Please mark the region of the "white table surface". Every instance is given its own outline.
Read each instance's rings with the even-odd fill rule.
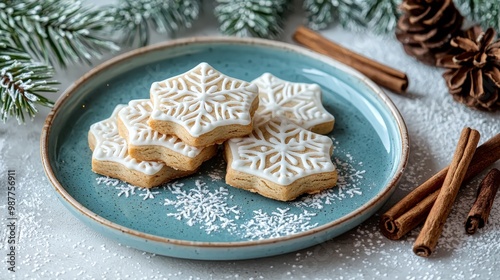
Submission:
[[[88,228],[58,202],[54,189],[45,176],[40,159],[39,140],[42,127],[49,110],[43,108],[32,122],[19,126],[12,120],[0,125],[0,172],[1,180],[0,203],[1,231],[0,246],[2,254],[0,279],[37,279],[370,279],[375,278],[416,279],[498,279],[500,272],[500,201],[495,203],[487,226],[471,237],[464,233],[463,222],[474,199],[479,179],[475,180],[460,192],[447,221],[436,252],[429,259],[414,256],[411,248],[419,230],[415,230],[400,241],[391,241],[382,236],[378,228],[379,214],[395,203],[405,194],[449,163],[462,128],[469,125],[482,133],[481,143],[500,131],[500,113],[495,114],[476,111],[455,102],[448,93],[439,69],[426,66],[407,56],[398,42],[390,36],[383,37],[368,33],[347,31],[340,28],[330,28],[320,33],[327,37],[365,55],[406,72],[410,79],[409,93],[402,95],[387,92],[406,120],[411,142],[411,154],[407,168],[395,194],[379,213],[347,233],[319,245],[296,252],[262,259],[239,261],[198,261],[159,256],[126,247],[104,237]],[[8,231],[7,226],[7,170],[17,170],[17,211],[18,219],[16,273],[8,273],[6,261]],[[217,24],[211,12],[212,4],[206,4],[204,14],[192,29],[180,32],[177,37],[217,35]],[[57,78],[61,83],[59,93],[49,96],[54,99],[70,84],[92,67],[75,65],[57,72]],[[288,18],[284,41],[293,43],[290,34],[305,18],[297,5],[295,14]],[[155,34],[152,43],[168,40],[168,36]],[[95,66],[113,55],[109,55],[102,60],[95,61]],[[500,161],[493,166],[500,168]]]

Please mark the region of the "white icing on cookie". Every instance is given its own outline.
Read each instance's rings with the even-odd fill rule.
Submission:
[[[266,117],[285,117],[302,127],[306,129],[310,129],[317,125],[335,120],[333,116],[323,107],[321,99],[321,89],[317,84],[295,83],[282,80],[269,73],[266,73],[251,82],[258,86],[259,90],[259,107],[256,114]]]
[[[128,143],[135,146],[152,145],[162,146],[175,152],[191,158],[193,158],[200,154],[202,149],[187,145],[175,136],[161,134],[153,130],[148,126],[147,121],[151,115],[152,107],[151,101],[148,99],[141,99],[139,100],[133,100],[129,102],[128,106],[119,111],[118,116],[127,129],[128,131]]]
[[[289,185],[298,179],[314,174],[334,171],[335,167],[331,160],[332,140],[328,137],[311,132],[283,118],[275,118],[271,120],[267,119],[263,120],[258,116],[260,125],[254,127],[252,134],[246,137],[231,139],[227,142],[233,158],[231,168],[238,171],[257,176],[281,185]]]
[[[92,156],[95,159],[101,161],[109,161],[118,163],[124,165],[126,168],[138,171],[147,175],[153,175],[160,171],[164,166],[164,164],[151,161],[138,161],[128,155],[127,145],[125,139],[120,136],[118,132],[117,119],[118,112],[126,106],[124,105],[118,105],[114,110],[110,118],[104,120],[91,125],[90,129],[90,133],[92,133],[95,138],[95,147]]]
[[[197,137],[211,131],[219,126],[234,125],[248,125],[251,121],[250,108],[252,103],[258,95],[258,88],[253,84],[226,76],[216,70],[206,63],[202,63],[186,73],[160,82],[154,82],[151,87],[151,99],[153,104],[152,119],[163,121],[171,121],[184,127],[192,136]]]

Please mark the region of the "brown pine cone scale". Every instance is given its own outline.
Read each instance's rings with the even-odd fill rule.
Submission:
[[[465,36],[453,38],[450,43],[455,49],[456,54],[447,56],[440,59],[438,63],[449,69],[443,74],[450,92],[454,99],[471,107],[482,110],[495,111],[500,110],[500,40],[494,42],[495,38],[495,31],[491,28],[482,34],[479,27],[473,27],[465,32]]]
[[[449,42],[451,38],[460,33],[460,29],[463,21],[463,18],[456,8],[451,0],[404,0],[399,8],[405,13],[400,17],[397,24],[396,37],[402,43],[405,50],[408,54],[427,64],[434,65],[436,64],[437,57],[447,52],[450,47]]]

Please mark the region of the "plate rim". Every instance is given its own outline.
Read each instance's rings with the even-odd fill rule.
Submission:
[[[168,245],[176,245],[199,248],[227,248],[244,247],[273,244],[302,238],[320,233],[350,220],[374,207],[383,199],[393,193],[407,165],[409,156],[409,139],[407,127],[401,114],[393,102],[379,86],[358,71],[346,65],[331,58],[299,46],[283,42],[257,38],[243,38],[216,36],[209,36],[205,37],[194,37],[177,39],[139,48],[116,56],[94,67],[70,85],[60,96],[52,109],[48,114],[41,132],[40,150],[43,168],[49,180],[61,198],[81,214],[94,221],[112,230],[116,230],[134,237],[154,241]],[[88,209],[70,195],[58,180],[50,163],[48,150],[50,134],[53,122],[59,113],[60,108],[66,103],[75,91],[85,84],[88,80],[119,63],[148,52],[193,44],[208,44],[211,43],[218,43],[250,45],[255,45],[290,51],[318,60],[333,66],[347,74],[353,76],[365,84],[372,92],[389,110],[390,115],[395,119],[397,127],[401,139],[400,150],[401,148],[400,161],[393,176],[380,192],[355,210],[340,218],[309,230],[279,237],[256,240],[234,241],[225,242],[193,241],[163,237],[132,229],[106,219]]]

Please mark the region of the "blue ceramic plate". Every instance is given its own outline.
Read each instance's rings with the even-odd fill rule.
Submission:
[[[65,92],[48,117],[42,135],[41,150],[45,170],[63,204],[75,215],[93,229],[126,245],[158,254],[184,258],[217,260],[255,258],[290,252],[323,242],[347,231],[374,214],[392,194],[406,164],[408,155],[408,139],[406,127],[397,109],[381,90],[361,74],[331,59],[292,45],[264,40],[223,38],[191,38],[143,48],[117,57],[97,67],[82,77]],[[335,142],[334,160],[339,171],[338,186],[320,194],[304,196],[293,202],[279,202],[228,186],[224,181],[225,163],[221,155],[205,163],[199,173],[152,190],[139,189],[117,180],[100,176],[91,172],[91,152],[88,147],[87,135],[90,124],[109,117],[115,106],[136,99],[148,98],[151,83],[189,70],[201,62],[207,62],[222,72],[234,77],[249,81],[267,71],[285,80],[318,84],[323,88],[323,105],[336,117],[335,130],[329,135]]]

